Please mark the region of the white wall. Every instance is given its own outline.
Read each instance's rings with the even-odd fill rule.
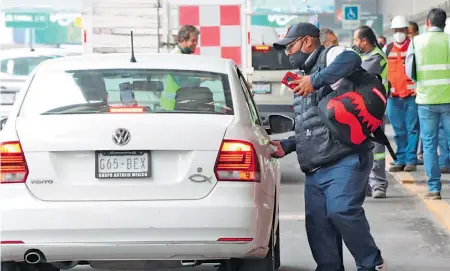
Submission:
[[[390,17],[391,18],[397,15],[401,15],[408,16],[421,12],[426,11],[438,5],[449,1],[445,0],[395,0],[397,1],[389,0],[380,0],[380,8],[381,12],[384,16],[386,22],[390,21]]]

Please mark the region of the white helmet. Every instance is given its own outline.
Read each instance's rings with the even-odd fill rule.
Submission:
[[[409,24],[405,17],[399,15],[394,17],[391,22],[391,29],[404,28],[408,28]]]

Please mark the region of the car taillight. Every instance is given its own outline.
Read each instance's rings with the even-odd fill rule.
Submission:
[[[142,113],[144,112],[144,108],[142,107],[135,106],[132,106],[128,107],[110,107],[108,111],[110,112],[108,113]]]
[[[266,53],[270,51],[271,47],[266,45],[261,45],[259,46],[254,46],[252,47],[253,51],[259,52]]]
[[[13,183],[25,183],[28,175],[28,169],[21,145],[17,140],[13,142],[8,142],[0,143],[0,177],[1,175],[0,184]]]
[[[252,144],[244,141],[230,140],[223,140],[216,163],[215,170],[215,174],[218,181],[239,181],[260,182],[260,168],[258,158],[255,150]]]

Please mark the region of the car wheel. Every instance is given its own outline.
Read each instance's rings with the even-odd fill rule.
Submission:
[[[269,250],[267,254],[264,258],[260,259],[231,259],[221,264],[217,271],[272,271],[276,270],[275,265],[275,258],[274,237],[275,239],[274,233],[274,229],[272,229],[271,236],[269,243]]]
[[[275,269],[277,270],[280,268],[281,264],[281,260],[280,241],[280,224],[278,220],[278,224],[277,229],[275,234],[275,238],[276,242],[274,248],[274,253]]]

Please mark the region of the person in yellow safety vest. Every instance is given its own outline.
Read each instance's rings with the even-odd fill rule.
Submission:
[[[176,76],[169,74],[164,79],[164,90],[161,94],[160,103],[161,108],[168,110],[174,110],[176,102],[176,93],[180,87],[184,86],[195,85],[199,86],[200,82],[188,82],[192,80],[184,80]],[[198,38],[200,33],[198,29],[194,26],[190,25],[185,25],[180,28],[178,33],[177,38],[178,43],[172,52],[172,54],[193,54],[195,51],[198,44]]]
[[[406,56],[405,67],[407,76],[417,84],[415,101],[418,105],[418,111],[421,134],[423,145],[424,167],[428,179],[427,183],[428,187],[428,192],[425,196],[426,199],[437,200],[441,200],[441,173],[439,165],[439,157],[437,153],[438,145],[438,132],[441,124],[446,138],[447,144],[450,142],[450,68],[450,35],[444,32],[447,16],[444,10],[438,8],[434,8],[429,11],[426,20],[426,24],[427,32],[414,37],[408,48]]]
[[[378,44],[376,35],[370,27],[366,26],[360,26],[355,30],[353,40],[353,49],[360,54],[362,61],[361,66],[370,73],[381,77],[382,82],[386,89],[387,92],[388,88],[387,73],[387,58],[380,45]],[[368,194],[375,198],[385,198],[388,185],[385,169],[385,146],[376,142],[373,150],[374,158],[372,169],[369,178],[369,189]]]

